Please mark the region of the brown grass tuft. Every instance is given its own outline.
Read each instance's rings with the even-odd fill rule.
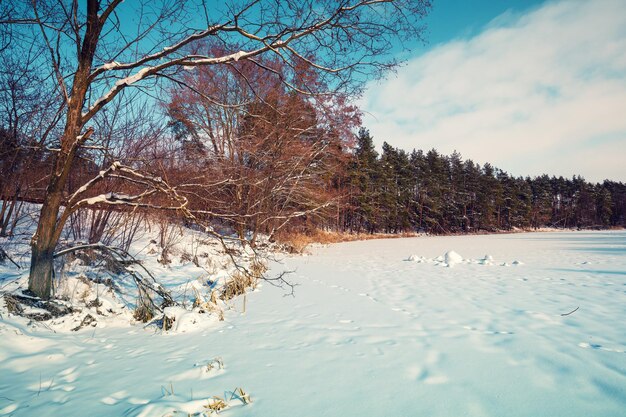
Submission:
[[[221,299],[226,301],[231,299],[237,296],[245,294],[248,288],[254,288],[256,285],[256,278],[249,274],[240,271],[236,271],[225,284],[220,297]]]
[[[316,229],[303,232],[284,232],[276,236],[277,242],[283,245],[287,252],[301,254],[305,252],[307,247],[312,244],[330,244],[353,241],[379,239],[393,238],[414,237],[419,235],[415,233],[408,233],[390,234],[378,233],[374,234],[364,233],[356,233],[327,231]]]

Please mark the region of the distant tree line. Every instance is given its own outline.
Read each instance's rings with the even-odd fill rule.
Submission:
[[[189,111],[177,113],[170,107],[172,134],[163,131],[152,139],[145,133],[142,147],[133,151],[125,147],[127,158],[146,160],[151,165],[160,167],[157,173],[168,177],[189,200],[190,207],[209,216],[214,223],[230,226],[240,237],[252,232],[252,243],[259,232],[270,236],[279,229],[284,233],[322,229],[359,233],[385,233],[424,232],[436,234],[490,232],[547,227],[600,229],[626,226],[626,184],[608,180],[595,184],[576,176],[571,179],[545,175],[534,177],[514,177],[488,163],[482,165],[463,159],[458,152],[446,156],[434,150],[405,152],[384,142],[381,155],[376,150],[370,133],[361,127],[353,146],[332,131],[320,129],[314,110],[295,97],[283,93],[280,106],[275,102],[271,108],[264,105],[249,114],[266,112],[266,117],[250,119],[244,116],[237,136],[246,139],[228,144],[242,148],[227,155],[239,155],[238,159],[211,156],[208,147],[194,139],[197,135],[189,127],[180,129],[181,120],[190,126]],[[53,153],[29,144],[27,139],[17,140],[14,132],[2,127],[0,136],[0,236],[11,235],[20,214],[23,201],[39,202],[43,200],[42,185]],[[94,206],[90,216],[89,240],[99,241],[104,231],[100,217],[105,216],[108,222],[112,207]],[[73,171],[71,183],[80,184],[103,167],[86,160]],[[291,139],[286,132],[308,120]],[[84,213],[80,212],[70,218],[70,225],[75,224]],[[118,184],[118,191],[132,192]],[[188,183],[193,183],[192,189],[186,190]],[[69,187],[68,195],[77,187]],[[173,99],[174,107],[181,102]]]
[[[589,183],[578,175],[570,179],[545,175],[534,177],[515,177],[487,163],[482,166],[470,160],[463,161],[460,154],[442,155],[433,149],[429,151],[415,150],[409,153],[385,143],[379,156],[369,131],[363,128],[358,133],[356,147],[339,186],[345,195],[346,202],[336,224],[342,229],[355,232],[376,232],[395,233],[409,231],[422,231],[436,234],[510,230],[515,228],[532,229],[543,227],[572,228],[597,228],[622,227],[626,224],[626,184],[607,180],[599,184]]]

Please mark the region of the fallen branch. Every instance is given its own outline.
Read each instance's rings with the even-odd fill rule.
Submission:
[[[54,254],[54,258],[60,257],[76,251],[89,249],[92,250],[98,250],[110,254],[115,261],[120,265],[122,269],[130,275],[136,283],[142,305],[146,301],[149,306],[163,312],[163,307],[165,307],[178,304],[173,299],[169,292],[159,284],[155,277],[139,261],[123,249],[109,246],[99,243],[76,246],[62,250]],[[151,280],[144,279],[141,274],[136,271],[128,264],[130,260],[132,265],[138,265]],[[151,291],[163,299],[162,307],[156,304],[150,295]]]
[[[580,308],[578,307],[575,308],[575,309],[567,313],[561,314],[561,316],[567,316],[575,312]]]
[[[7,294],[9,293],[3,295],[7,308],[10,313],[29,318],[36,321],[45,321],[66,315],[74,312],[74,309],[54,300],[42,300],[38,298],[23,294]],[[37,309],[43,310],[45,311],[28,311],[24,309],[25,306]]]

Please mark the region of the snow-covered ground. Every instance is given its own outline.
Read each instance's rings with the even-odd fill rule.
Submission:
[[[563,232],[483,236],[431,237],[354,242],[313,249],[312,256],[290,257],[272,267],[273,275],[285,269],[296,271],[288,279],[297,284],[295,297],[285,296],[284,291],[266,284],[247,296],[245,313],[242,298],[236,299],[222,321],[184,333],[165,333],[138,325],[87,328],[70,333],[29,326],[24,320],[4,315],[0,322],[0,414],[20,416],[166,416],[206,411],[213,395],[229,400],[232,407],[219,414],[229,416],[452,416],[625,416],[626,404],[626,232]],[[230,393],[241,387],[254,401],[247,406]]]

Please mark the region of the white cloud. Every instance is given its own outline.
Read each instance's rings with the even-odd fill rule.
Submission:
[[[370,86],[361,104],[367,114],[363,121],[378,142],[386,141],[407,150],[436,148],[445,154],[457,150],[466,158],[479,162],[489,162],[515,175],[536,175],[544,173],[568,176],[579,174],[592,181],[600,181],[607,178],[626,182],[626,2],[620,0],[566,1],[548,3],[525,14],[506,14],[495,20],[477,36],[440,45],[423,55],[413,59],[388,80]]]

